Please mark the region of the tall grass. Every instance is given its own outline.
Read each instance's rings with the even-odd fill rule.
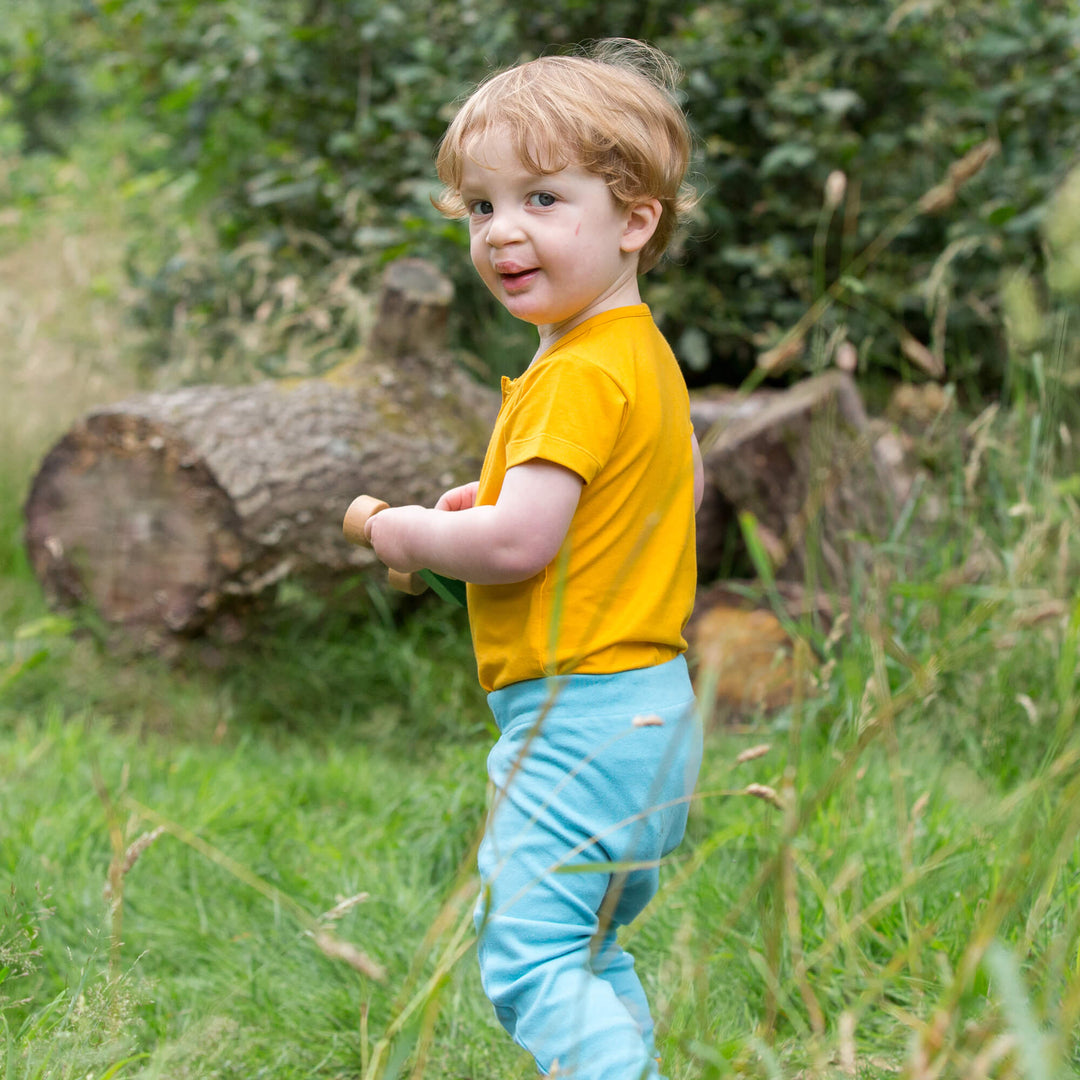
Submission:
[[[4,1002],[8,1076],[238,1076],[528,1076],[531,1071],[489,1020],[470,959],[471,849],[483,810],[484,704],[468,685],[467,641],[454,613],[434,607],[404,621],[332,617],[298,592],[265,637],[232,655],[224,671],[158,667],[127,673],[85,640],[41,640],[52,654],[7,691],[0,742],[4,870],[22,912],[15,924],[41,930],[8,946],[26,970]],[[686,845],[666,868],[662,893],[630,935],[659,1015],[669,1076],[1066,1076],[1078,1066],[1080,754],[1073,732],[1080,609],[1069,590],[1076,566],[1077,507],[1051,476],[1037,491],[1024,490],[1032,417],[998,416],[988,428],[974,487],[946,478],[968,513],[951,511],[931,535],[893,537],[859,587],[846,633],[825,645],[813,694],[738,731],[714,730]],[[317,947],[322,925],[384,969],[379,983]],[[121,876],[128,847],[157,825],[165,830]],[[122,929],[111,918],[105,885],[123,902]]]

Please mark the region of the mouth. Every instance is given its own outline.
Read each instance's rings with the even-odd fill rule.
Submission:
[[[539,268],[535,267],[523,269],[513,268],[495,268],[504,289],[509,292],[514,292],[522,290],[530,284],[539,273]]]

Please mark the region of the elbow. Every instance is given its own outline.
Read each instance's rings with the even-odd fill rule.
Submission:
[[[513,543],[493,552],[488,567],[488,579],[484,584],[512,584],[528,580],[540,573],[554,560],[558,553],[559,547],[543,542],[542,538],[529,543]]]
[[[491,584],[511,584],[527,581],[543,571],[551,562],[552,558],[540,559],[521,553],[507,553],[504,557],[498,560],[492,567],[492,575],[498,578]]]

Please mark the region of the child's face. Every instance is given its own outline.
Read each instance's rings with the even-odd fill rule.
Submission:
[[[638,242],[634,211],[617,205],[604,179],[576,165],[545,175],[531,172],[516,156],[505,133],[491,129],[474,140],[462,171],[461,194],[468,210],[472,260],[486,286],[513,315],[539,327],[542,342],[554,340],[568,330],[604,310],[640,302],[637,282]]]

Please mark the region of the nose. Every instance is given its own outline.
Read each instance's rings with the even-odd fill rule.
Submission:
[[[519,241],[524,238],[518,213],[513,209],[495,208],[489,219],[485,238],[489,246],[500,247]]]

